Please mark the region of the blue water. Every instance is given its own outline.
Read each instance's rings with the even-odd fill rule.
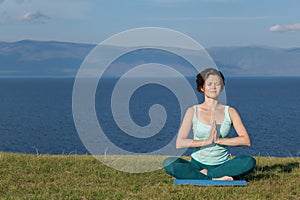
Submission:
[[[75,128],[72,113],[72,93],[74,78],[0,78],[0,97],[0,151],[11,152],[53,154],[88,154],[89,152],[82,143]],[[252,147],[234,147],[229,148],[232,154],[241,154],[286,157],[295,156],[300,156],[300,131],[299,127],[300,117],[300,77],[282,78],[227,78],[226,87],[227,103],[238,110],[252,139]],[[138,125],[143,126],[149,124],[148,109],[154,103],[162,104],[168,112],[168,119],[165,126],[159,135],[146,139],[137,139],[121,133],[109,113],[109,95],[112,80],[107,80],[108,84],[103,88],[97,91],[96,100],[104,96],[108,98],[101,103],[96,105],[96,109],[104,112],[97,112],[97,117],[105,124],[104,129],[111,131],[110,140],[126,150],[136,152],[148,152],[164,146],[176,133],[180,123],[178,103],[174,95],[165,88],[154,85],[145,86],[146,93],[138,92],[133,95],[130,106],[132,117]],[[235,132],[232,130],[230,136],[234,136]]]

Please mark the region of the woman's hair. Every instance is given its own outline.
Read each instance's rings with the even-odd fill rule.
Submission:
[[[222,90],[225,84],[225,79],[222,73],[219,71],[213,68],[208,68],[204,70],[198,74],[196,80],[197,85],[197,89],[200,93],[204,93],[200,90],[202,89],[205,82],[207,78],[211,75],[215,75],[219,76],[222,81],[221,86],[222,86],[221,88]]]

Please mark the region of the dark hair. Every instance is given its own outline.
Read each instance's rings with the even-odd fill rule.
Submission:
[[[219,71],[213,68],[208,68],[204,70],[198,74],[196,80],[197,85],[197,89],[200,93],[204,93],[200,90],[202,89],[205,82],[207,78],[211,75],[215,75],[219,76],[222,81],[222,90],[225,84],[225,79],[222,73]]]

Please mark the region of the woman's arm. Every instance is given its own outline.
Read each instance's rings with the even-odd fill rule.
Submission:
[[[217,138],[215,142],[217,144],[231,146],[250,146],[251,144],[250,138],[244,125],[239,114],[235,108],[230,107],[229,110],[230,117],[234,127],[238,135],[237,137],[229,138]]]
[[[188,136],[190,132],[192,126],[192,122],[194,114],[194,109],[195,108],[191,107],[186,111],[186,113],[183,120],[179,130],[176,142],[176,148],[189,148],[205,146],[210,144],[213,143],[214,137],[216,137],[217,131],[216,129],[212,129],[212,134],[211,132],[210,137],[204,140],[197,140],[189,139]]]

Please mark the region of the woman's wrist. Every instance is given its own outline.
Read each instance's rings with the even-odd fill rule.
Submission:
[[[209,145],[213,143],[213,140],[211,139],[205,139],[201,140],[196,140],[198,143],[198,145],[196,146],[200,147]]]

